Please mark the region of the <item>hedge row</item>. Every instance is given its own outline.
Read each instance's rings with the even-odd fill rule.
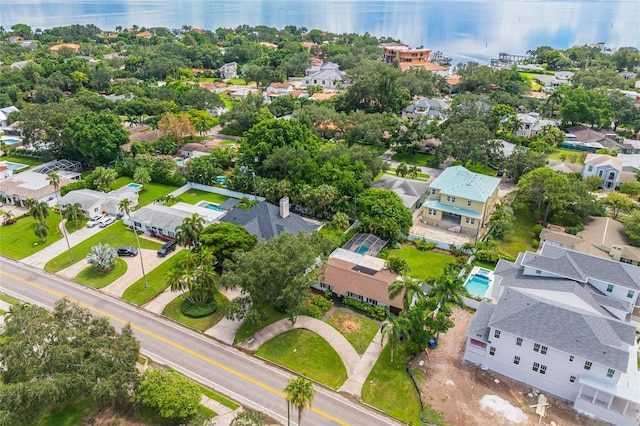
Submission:
[[[366,315],[377,320],[383,321],[386,317],[386,310],[384,307],[371,305],[349,297],[343,297],[342,301],[343,305],[349,307]]]

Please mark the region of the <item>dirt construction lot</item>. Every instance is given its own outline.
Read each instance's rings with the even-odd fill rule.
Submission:
[[[413,361],[411,368],[421,369],[426,379],[419,380],[424,402],[444,414],[449,423],[456,426],[473,425],[491,425],[538,424],[539,418],[529,406],[537,403],[538,397],[531,394],[536,390],[527,385],[512,380],[491,371],[482,371],[478,366],[462,361],[465,342],[465,333],[473,314],[456,307],[452,317],[456,325],[445,334],[440,336],[437,348]],[[559,426],[585,425],[592,426],[608,424],[577,414],[567,401],[545,394],[549,399],[548,415],[542,420],[542,424],[550,425],[552,421]],[[423,365],[419,366],[420,359],[424,361]],[[523,402],[518,403],[516,396]]]

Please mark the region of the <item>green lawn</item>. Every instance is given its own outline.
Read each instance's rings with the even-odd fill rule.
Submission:
[[[392,155],[392,160],[401,162],[405,162],[409,164],[414,164],[423,166],[427,166],[431,164],[434,160],[435,156],[430,154],[418,153],[411,155],[405,152],[399,152]]]
[[[227,310],[227,306],[229,302],[225,296],[219,293],[215,293],[215,298],[218,305],[217,311],[207,317],[199,318],[193,318],[182,314],[180,308],[187,296],[186,294],[178,296],[166,306],[162,313],[164,315],[188,326],[203,332],[207,330],[219,322],[224,316]]]
[[[168,277],[169,273],[176,263],[178,261],[187,254],[187,250],[182,250],[163,262],[158,266],[149,272],[147,272],[147,280],[149,285],[148,289],[144,287],[144,280],[142,277],[124,291],[122,298],[137,305],[143,305],[154,298],[168,287]]]
[[[95,409],[90,401],[74,401],[62,408],[48,410],[34,421],[33,426],[73,426],[83,424],[82,420],[91,412]]]
[[[103,230],[72,248],[72,252],[74,257],[74,263],[84,258],[90,251],[91,247],[100,243],[106,243],[113,247],[122,246],[132,246],[137,247],[136,238],[132,231],[125,226],[122,221],[118,221]],[[69,254],[65,251],[48,262],[45,266],[45,270],[52,272],[57,272],[71,265]],[[160,248],[161,244],[144,238],[140,238],[140,244],[142,248],[156,250]]]
[[[531,246],[531,242],[533,238],[532,231],[536,223],[535,220],[535,212],[524,209],[514,210],[515,217],[513,224],[513,231],[501,244],[501,249],[506,253],[515,258],[521,252],[528,250],[534,250]]]
[[[228,93],[224,92],[223,92],[219,94],[219,96],[225,107],[230,110],[233,108],[233,102],[230,97]]]
[[[234,410],[240,407],[240,405],[232,401],[210,389],[198,384],[201,390],[202,394],[213,400],[218,402],[223,405],[233,410]]]
[[[431,278],[439,278],[444,267],[448,264],[456,261],[455,257],[439,250],[433,251],[420,251],[416,249],[414,245],[410,244],[402,245],[400,249],[385,249],[380,257],[386,258],[391,255],[397,256],[406,260],[410,268],[408,275],[417,279],[425,281]]]
[[[29,256],[37,252],[62,238],[62,234],[58,227],[60,220],[59,215],[49,209],[49,215],[45,221],[49,227],[49,234],[45,242],[34,234],[34,229],[37,222],[33,217],[29,216],[23,217],[17,220],[14,224],[6,226],[0,226],[0,254],[19,260]]]
[[[366,350],[376,334],[379,327],[377,323],[373,320],[356,315],[350,312],[338,309],[334,311],[327,321],[328,324],[339,330],[351,344],[358,353],[362,355]]]
[[[386,345],[375,365],[364,384],[362,391],[362,400],[392,416],[412,425],[420,425],[420,402],[412,382],[405,370],[406,365],[410,357],[403,347],[396,348],[394,352],[394,362],[390,363],[390,346]]]
[[[197,189],[191,189],[183,193],[178,196],[178,200],[190,204],[196,204],[200,201],[206,201],[217,204],[221,204],[231,197],[229,197],[219,194],[205,191]]]
[[[144,185],[142,189],[138,194],[139,198],[138,200],[139,206],[142,206],[150,204],[163,196],[167,195],[180,187],[154,183],[149,183]],[[121,176],[114,181],[109,187],[113,190],[120,188],[134,181],[131,178],[126,176]]]
[[[81,283],[92,287],[98,289],[105,287],[126,273],[127,269],[127,263],[121,258],[116,259],[116,263],[112,269],[106,272],[96,271],[92,265],[86,268],[77,275],[76,274],[75,280]]]
[[[232,79],[227,80],[224,82],[228,85],[241,85],[241,86],[249,84],[243,79],[241,78],[234,78]]]
[[[334,389],[338,388],[347,378],[346,370],[338,354],[322,337],[310,331],[301,329],[294,329],[279,335],[262,345],[255,354],[262,357]]]
[[[234,339],[234,343],[237,343],[251,336],[263,328],[283,318],[287,318],[287,314],[278,311],[271,307],[268,307],[263,310],[266,315],[265,320],[255,324],[251,324],[245,321],[240,327],[237,331]]]
[[[22,303],[19,300],[3,294],[1,292],[0,294],[0,300],[4,300],[3,301],[13,305],[16,305]]]
[[[578,164],[583,164],[584,162],[582,156],[583,152],[579,151],[560,148],[556,148],[546,156],[551,160],[555,160],[562,161],[561,157],[564,157],[564,161],[572,162]]]
[[[469,160],[464,166],[466,168],[470,171],[475,173],[487,175],[492,176],[496,176],[496,170],[484,165],[473,163]],[[462,161],[456,161],[451,165],[462,165]]]

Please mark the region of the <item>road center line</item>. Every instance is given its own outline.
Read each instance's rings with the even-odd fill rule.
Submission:
[[[103,311],[78,300],[70,298],[58,292],[45,287],[4,271],[0,271],[0,274],[60,298],[64,298],[100,315],[122,324],[130,324],[131,328],[193,356],[264,389],[285,399],[285,393],[216,361],[187,348],[161,336],[151,331],[124,320],[116,316]],[[312,406],[310,410],[334,422],[343,426],[349,426],[347,423],[321,410],[317,409]]]

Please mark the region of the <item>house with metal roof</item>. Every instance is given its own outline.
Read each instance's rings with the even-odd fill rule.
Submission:
[[[571,401],[576,409],[614,424],[627,425],[638,424],[637,413],[640,408],[640,373],[637,367],[636,325],[631,321],[631,314],[637,305],[640,288],[640,268],[633,266],[545,244],[540,253],[522,252],[514,263],[501,260],[496,267],[492,296],[496,304],[481,302],[468,329],[464,359],[479,365]]]
[[[443,227],[451,231],[465,233],[475,236],[488,220],[498,197],[498,186],[501,180],[500,178],[474,173],[461,166],[453,166],[446,169],[431,183],[426,200],[423,204],[423,222],[428,225]]]

